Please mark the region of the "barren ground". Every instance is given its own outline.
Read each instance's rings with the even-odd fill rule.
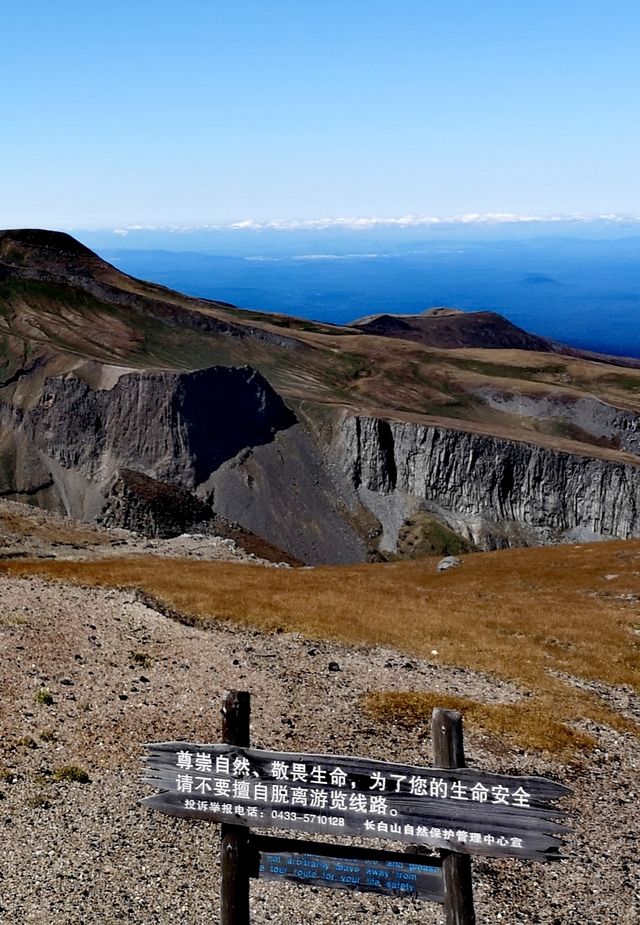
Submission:
[[[138,781],[141,742],[173,739],[219,741],[219,703],[225,688],[248,689],[253,695],[252,740],[258,746],[293,751],[335,752],[429,765],[430,749],[426,727],[409,734],[398,726],[376,724],[359,704],[370,690],[433,690],[494,702],[514,696],[510,685],[478,672],[434,665],[389,649],[311,642],[296,634],[269,634],[213,622],[205,628],[185,626],[157,612],[128,592],[49,583],[37,577],[4,577],[0,584],[0,737],[4,779],[0,785],[0,921],[39,925],[70,925],[74,923],[214,923],[218,921],[217,825],[179,820],[142,810],[136,801],[148,792]],[[473,863],[479,923],[544,923],[550,925],[634,925],[640,918],[637,842],[640,744],[635,736],[588,724],[599,745],[586,758],[556,762],[534,753],[498,746],[493,738],[467,733],[468,763],[488,770],[548,774],[574,787],[569,807],[575,831],[569,838],[565,862],[546,864],[480,860]],[[442,923],[441,907],[417,902],[253,882],[252,889],[253,922],[291,925],[356,920],[371,922]],[[55,770],[72,764],[87,771],[91,783],[55,782]],[[36,693],[48,687],[54,703],[36,703]],[[341,671],[329,671],[329,662],[338,662]]]

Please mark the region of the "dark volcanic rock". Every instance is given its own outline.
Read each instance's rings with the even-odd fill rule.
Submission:
[[[231,537],[245,547],[248,538],[257,555],[289,562],[363,561],[367,550],[357,531],[341,515],[339,486],[324,467],[318,446],[302,429],[293,413],[260,373],[246,367],[214,367],[188,372],[152,371],[126,371],[113,367],[102,367],[102,388],[94,388],[76,374],[47,378],[36,403],[24,409],[8,402],[0,405],[0,426],[6,428],[4,440],[0,439],[0,493],[15,500],[30,496],[45,508],[90,521],[102,516],[107,523],[158,536],[190,530],[194,511],[170,494],[179,490],[198,496],[209,510],[239,527],[239,535]],[[126,469],[139,475],[136,484],[120,476]],[[217,533],[217,521],[206,528]]]
[[[119,474],[113,484],[104,509],[98,520],[103,526],[124,528],[147,536],[167,538],[191,531],[199,524],[210,519],[213,513],[210,507],[186,489],[156,480],[136,471],[124,469]]]

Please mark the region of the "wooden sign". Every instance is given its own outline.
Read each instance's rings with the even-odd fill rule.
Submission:
[[[547,860],[559,857],[560,836],[569,830],[556,820],[562,813],[553,802],[569,793],[568,788],[540,777],[515,777],[485,773],[465,767],[461,715],[455,711],[437,709],[433,711],[432,728],[435,767],[425,768],[344,756],[274,752],[249,748],[250,695],[245,692],[227,692],[222,711],[222,744],[213,745],[178,742],[154,743],[146,747],[144,781],[161,791],[140,801],[142,805],[176,816],[221,822],[221,925],[250,925],[249,877],[403,896],[408,895],[443,903],[446,925],[475,925],[470,854],[493,855]],[[307,832],[409,842],[421,848],[440,848],[439,857],[393,852],[255,834],[253,828],[287,829]]]
[[[563,786],[542,778],[505,776],[461,768],[451,770],[410,766],[351,757],[277,752],[238,747],[175,742],[147,745],[145,782],[162,791],[141,801],[148,807],[174,815],[232,823],[238,826],[259,827],[409,842],[477,855],[546,858],[557,856],[566,827],[554,820],[562,813],[550,803],[568,792]]]
[[[249,842],[256,852],[254,876],[260,879],[295,882],[302,884],[401,897],[406,896],[437,903],[444,902],[444,888],[441,859],[437,857],[362,849],[350,846],[339,846],[288,839],[258,838]]]

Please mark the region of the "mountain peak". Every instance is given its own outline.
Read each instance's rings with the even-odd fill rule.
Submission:
[[[32,266],[50,272],[65,273],[83,271],[90,274],[100,267],[104,268],[110,266],[91,250],[70,235],[64,232],[27,228],[0,231],[0,262],[16,267]]]

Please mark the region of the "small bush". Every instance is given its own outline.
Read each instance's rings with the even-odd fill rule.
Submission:
[[[30,798],[27,802],[29,807],[35,809],[48,809],[51,807],[51,803],[49,799],[43,794],[39,794]]]
[[[67,782],[90,783],[90,779],[88,773],[83,769],[78,766],[72,765],[67,766],[62,766],[54,770],[53,779],[58,782]]]
[[[52,730],[48,729],[44,729],[39,732],[40,737],[43,742],[57,742],[57,737],[56,733]]]
[[[49,706],[53,704],[54,702],[53,696],[51,692],[48,688],[44,687],[36,692],[35,696],[35,700],[36,704]]]

